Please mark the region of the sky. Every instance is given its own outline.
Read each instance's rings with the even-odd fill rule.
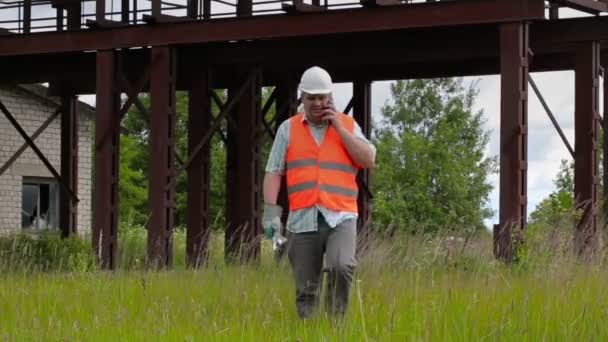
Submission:
[[[571,160],[571,156],[551,123],[549,118],[529,86],[528,131],[528,215],[532,212],[540,201],[554,190],[553,181],[562,159]],[[571,145],[574,146],[574,72],[548,72],[531,74]],[[486,150],[486,156],[498,156],[500,136],[500,76],[485,76],[464,78],[465,83],[476,82],[479,92],[475,106],[475,110],[483,110],[486,130],[490,132],[490,140]],[[390,100],[390,81],[372,83],[372,116],[377,117],[382,106]],[[485,222],[488,227],[498,222],[498,204],[499,174],[491,175],[490,181],[494,188],[490,195],[489,204],[496,214]],[[352,84],[336,84],[334,98],[338,108],[344,108],[352,96]],[[33,18],[41,18],[54,14],[50,7],[37,9],[33,13]],[[566,9],[560,9],[560,18],[587,16],[583,13]],[[12,13],[0,10],[0,21],[9,17],[16,18],[17,12]],[[214,4],[213,13],[232,10],[226,6]],[[84,13],[94,13],[93,2],[86,4]],[[138,0],[139,9],[149,8],[149,1]],[[82,100],[94,104],[94,96],[82,96]],[[107,0],[108,10],[113,2],[117,10],[120,2]],[[600,111],[602,115],[603,92],[600,88]],[[174,0],[173,3],[185,3],[185,0]],[[279,4],[274,4],[270,7],[276,8]]]

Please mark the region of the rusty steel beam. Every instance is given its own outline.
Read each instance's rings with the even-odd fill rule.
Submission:
[[[470,0],[470,1],[425,3],[412,6],[400,6],[374,9],[358,8],[289,16],[281,15],[255,16],[174,23],[170,27],[163,25],[142,25],[114,29],[72,32],[68,35],[52,32],[26,36],[0,38],[0,56],[34,54],[54,52],[84,51],[114,48],[123,48],[143,46],[172,45],[239,40],[321,35],[355,32],[367,32],[428,27],[459,25],[504,22],[519,20],[544,20],[544,0]],[[104,2],[100,0],[97,5]]]
[[[297,113],[298,105],[298,90],[297,92],[298,80],[297,76],[292,72],[285,72],[279,81],[276,85],[275,116],[274,125],[274,131],[277,132],[279,127],[284,121],[289,119],[293,115]],[[281,220],[283,224],[283,227],[286,227],[287,219],[289,212],[289,206],[286,179],[285,174],[281,178],[281,184],[277,200],[277,204],[281,206],[283,209]],[[278,257],[282,257],[285,250],[280,250]]]
[[[99,145],[102,133],[112,129],[110,138],[105,141],[95,153],[94,193],[93,202],[93,217],[92,237],[95,255],[102,269],[116,269],[119,204],[118,190],[119,176],[119,147],[120,137],[119,126],[114,124],[120,105],[120,94],[117,88],[116,76],[117,72],[117,51],[110,50],[97,52],[96,114],[95,129],[96,145]]]
[[[209,210],[210,204],[211,157],[211,140],[208,140],[193,160],[190,168],[187,169],[188,185],[187,214],[186,250],[188,267],[196,268],[206,263],[208,259],[208,249],[211,219]],[[210,69],[206,67],[201,67],[192,72],[195,74],[188,97],[188,141],[189,155],[193,152],[196,145],[202,138],[205,132],[210,129],[212,120],[211,93],[211,84]]]
[[[363,133],[367,138],[371,138],[371,105],[372,91],[371,82],[367,81],[353,82],[353,97],[351,101],[353,108],[353,117],[357,122],[361,128]],[[357,223],[357,232],[363,234],[368,231],[371,218],[371,199],[369,187],[370,173],[370,169],[360,169],[357,176],[360,189],[357,202],[358,206],[358,213],[359,217]]]
[[[475,25],[449,29],[430,29],[401,31],[397,33],[342,35],[333,35],[322,37],[252,42],[248,43],[210,44],[204,48],[186,47],[180,49],[180,75],[183,86],[178,85],[183,91],[187,88],[188,69],[197,64],[197,53],[208,56],[210,63],[217,66],[214,87],[224,89],[233,78],[230,73],[233,65],[246,62],[255,56],[263,56],[262,61],[275,70],[279,64],[293,70],[304,67],[310,63],[320,63],[328,66],[340,81],[352,81],[352,76],[361,74],[367,79],[394,79],[398,77],[437,77],[445,75],[482,75],[499,73],[498,34],[497,25]],[[2,58],[0,65],[0,83],[29,83],[46,82],[60,79],[89,87],[84,91],[91,94],[94,89],[90,84],[94,77],[94,53],[70,53],[62,55],[12,57]],[[530,41],[537,57],[531,71],[563,70],[574,69],[573,48],[562,43],[542,44],[543,39],[551,39],[555,36],[583,39],[583,34],[572,36],[572,32],[586,32],[594,27],[603,29],[596,31],[608,38],[608,17],[573,21],[568,19],[568,25],[562,25],[562,20],[557,22],[535,23],[531,34],[540,30],[545,33],[535,35],[536,39]],[[133,61],[127,63],[127,72],[147,63],[142,49],[126,51]],[[267,71],[264,78],[265,85],[273,85],[273,79],[268,74],[276,71]],[[324,54],[310,53],[317,48],[323,49]],[[414,50],[408,49],[413,43],[418,47]],[[362,51],[361,44],[370,47]],[[486,60],[478,65],[477,60]],[[550,64],[541,62],[550,59]]]
[[[567,139],[560,126],[549,107],[534,81],[530,75],[528,75],[528,81],[532,87],[537,97],[541,103],[546,112],[550,119],[554,127],[557,131],[564,144],[573,158],[575,157],[574,151]]]
[[[527,108],[528,96],[527,92],[528,66],[528,32],[529,24],[523,23],[510,23],[501,25],[500,47],[501,51],[501,84],[500,179],[499,224],[494,227],[494,254],[497,259],[508,262],[513,261],[516,252],[517,244],[521,242],[523,230],[526,228],[527,206]]]
[[[224,109],[225,104],[223,103],[217,94],[215,90],[211,89],[209,95],[215,103],[219,110],[221,114],[222,113]],[[223,143],[227,143],[227,139],[224,133],[221,128],[222,127],[217,127],[216,131],[219,135]],[[227,121],[229,117],[229,115],[228,114],[226,117]],[[214,120],[215,119],[212,115],[212,119]]]
[[[152,47],[151,52],[150,91],[151,102],[150,125],[150,166],[149,193],[150,219],[148,223],[148,267],[156,269],[172,267],[172,241],[175,211],[175,187],[174,180],[176,176],[175,163],[175,126],[176,122],[175,95],[175,58],[174,51],[169,47]]]
[[[76,97],[72,95],[64,95],[61,99],[62,114],[61,119],[61,174],[62,178],[68,185],[74,193],[78,193],[78,143],[79,137],[78,133],[79,119],[76,107],[77,101]],[[65,191],[60,191],[59,216],[59,222],[62,238],[77,234],[77,213],[78,203]]]
[[[181,166],[181,169],[187,169],[191,165],[192,161],[196,156],[200,150],[207,142],[220,125],[225,116],[229,114],[233,109],[237,102],[240,98],[246,91],[248,89],[249,83],[253,81],[259,71],[255,71],[250,73],[249,77],[247,79],[240,87],[234,96],[228,98],[228,103],[224,107],[219,115],[215,119],[208,130],[191,152],[186,160]],[[232,127],[229,124],[228,127]]]
[[[224,109],[227,104],[222,102],[219,96],[215,90],[212,90],[211,93],[212,98],[215,103],[220,111],[220,113],[224,111]],[[231,125],[235,127],[236,124],[234,120],[231,115],[227,115],[224,117],[227,123],[227,124]],[[219,132],[222,137],[224,137],[223,133],[220,129],[216,130]]]
[[[576,61],[575,78],[575,159],[574,182],[574,196],[576,209],[581,211],[581,219],[576,225],[574,241],[574,246],[578,255],[582,257],[589,257],[598,251],[597,208],[598,203],[599,167],[598,124],[596,119],[598,114],[600,52],[599,47],[599,42],[590,42],[581,45],[578,50]]]
[[[112,134],[125,116],[133,105],[134,104],[147,121],[149,118],[149,113],[137,95],[142,92],[146,84],[149,80],[150,71],[147,67],[144,72],[136,82],[134,86],[129,83],[122,72],[118,72],[116,76],[116,81],[120,87],[126,91],[127,99],[120,109],[117,116],[114,119],[114,123],[112,127],[102,133],[95,146],[98,151],[101,147]],[[121,59],[119,59],[119,65],[122,65]],[[118,67],[119,71],[121,71],[122,67]]]
[[[0,110],[15,129],[27,143],[28,145],[43,163],[57,181],[63,190],[67,192],[73,199],[74,201],[78,202],[79,200],[75,193],[70,188],[63,179],[43,153],[40,150],[34,142],[28,135],[12,114],[8,110],[0,100]]]
[[[254,134],[261,119],[261,73],[254,71],[254,75],[249,82],[247,72],[241,72],[239,77],[246,86],[245,90],[238,100],[237,105],[231,112],[237,124],[237,129],[228,125],[228,130],[226,186],[226,221],[227,225],[225,233],[225,258],[227,262],[240,262],[258,260],[260,253],[260,242],[258,238],[262,231],[260,223],[261,219],[261,206],[262,182],[260,162],[261,156],[261,147]],[[233,87],[229,92],[229,99],[236,95]]]
[[[354,95],[349,101],[343,111],[343,113],[348,114],[349,114],[352,109],[353,109],[354,103]],[[354,83],[361,83],[361,81],[357,82]]]
[[[593,17],[588,17],[551,20],[536,22],[531,26],[530,35],[531,44],[535,52],[542,48],[559,45],[559,44],[608,40],[608,17],[604,16],[597,16]]]
[[[6,172],[12,165],[21,155],[29,146],[27,142],[25,142],[0,168],[0,176]],[[31,140],[35,141],[39,135],[43,133],[50,124],[60,115],[62,108],[60,107],[55,110],[55,111],[31,136]]]
[[[552,0],[553,3],[559,4],[565,7],[569,7],[580,11],[592,14],[597,14],[608,11],[608,4],[593,0]]]

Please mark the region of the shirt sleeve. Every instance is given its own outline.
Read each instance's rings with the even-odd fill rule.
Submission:
[[[357,122],[355,120],[355,125],[353,135],[357,138],[362,140],[366,142],[372,151],[373,158],[375,159],[376,153],[376,148],[363,133],[361,128]]]
[[[289,138],[289,126],[288,124],[289,120],[285,120],[279,127],[272,146],[268,159],[265,171],[271,173],[277,173],[283,175],[285,172],[285,162],[287,149]]]

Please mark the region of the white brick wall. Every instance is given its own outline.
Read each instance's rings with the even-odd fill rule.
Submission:
[[[21,209],[22,181],[24,173],[43,172],[52,177],[50,173],[32,150],[28,148],[14,163],[14,167],[7,170],[0,178],[0,235],[15,232],[21,231]],[[78,208],[78,231],[80,235],[90,232],[91,222],[91,195],[92,145],[93,117],[81,113],[80,117],[79,134],[78,196],[80,200]],[[0,87],[0,99],[27,133],[31,136],[56,109],[57,105],[47,102],[37,96],[18,88]],[[60,172],[60,157],[61,137],[60,116],[58,116],[34,142],[58,172]],[[0,115],[0,166],[4,164],[24,142],[22,138],[4,115]]]

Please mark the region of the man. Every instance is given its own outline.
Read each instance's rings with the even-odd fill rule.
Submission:
[[[356,265],[355,254],[356,246],[357,192],[356,175],[359,168],[373,168],[376,149],[366,138],[353,118],[335,110],[332,99],[332,81],[330,75],[321,67],[312,67],[303,73],[299,86],[304,112],[291,117],[280,125],[269,156],[264,181],[264,229],[278,221],[283,209],[276,203],[281,183],[281,176],[286,173],[288,198],[290,210],[286,227],[289,237],[287,254],[295,277],[297,312],[301,318],[309,318],[318,304],[324,253],[326,266],[329,270],[326,303],[327,313],[343,316],[348,303],[350,289]]]

